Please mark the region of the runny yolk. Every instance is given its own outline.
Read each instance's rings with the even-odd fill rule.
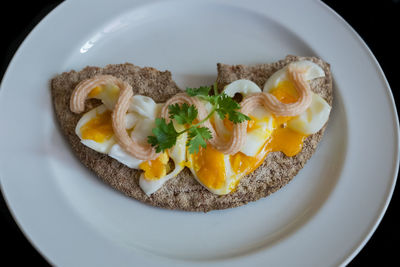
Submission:
[[[254,117],[250,115],[249,116],[251,120],[248,121],[247,128],[247,132],[253,131],[260,128],[261,127],[259,123],[261,121],[255,117]]]
[[[206,186],[213,189],[218,189],[222,187],[225,183],[225,169],[224,154],[217,150],[212,146],[208,144],[206,148],[200,147],[199,152],[191,155],[194,169],[199,180]]]
[[[114,133],[112,128],[111,111],[107,110],[107,111],[97,115],[86,123],[80,128],[82,139],[89,139],[99,143],[101,143],[111,138]]]
[[[288,117],[282,116],[280,117],[275,117],[275,129],[272,134],[271,139],[268,145],[273,152],[278,151],[282,151],[285,155],[290,157],[295,155],[301,151],[303,144],[303,142],[306,137],[306,135],[297,132],[290,129],[286,127],[286,122],[293,117]],[[297,101],[299,97],[298,93],[293,83],[288,80],[279,82],[277,86],[270,91],[277,99],[283,103],[293,103]]]
[[[262,164],[267,155],[271,152],[276,152],[281,151],[288,157],[294,156],[300,152],[302,148],[304,139],[308,136],[296,132],[286,127],[284,129],[280,126],[274,130],[272,134],[258,153],[254,156],[248,156],[241,152],[239,152],[229,157],[232,169],[236,174],[241,174],[246,175],[252,172]]]
[[[271,135],[260,150],[255,156],[248,156],[241,152],[236,153],[235,155],[230,156],[230,161],[232,169],[236,174],[241,174],[246,175],[252,172],[262,164],[269,152],[276,152],[281,151],[287,156],[293,156],[299,153],[302,148],[304,140],[307,136],[287,128],[285,123],[293,117],[286,117],[282,116],[280,117],[274,117],[274,130]],[[282,81],[275,88],[270,91],[278,100],[284,103],[292,103],[298,101],[298,93],[292,82],[288,81]],[[256,119],[250,116],[252,120],[248,122],[247,130],[248,132],[254,130],[254,127],[257,127]]]
[[[286,104],[293,103],[297,101],[299,97],[298,93],[294,85],[291,81],[285,80],[280,82],[279,81],[278,85],[269,92],[270,93],[276,97],[279,101]]]
[[[157,180],[166,175],[167,171],[169,158],[166,152],[165,152],[155,159],[150,161],[146,161],[142,162],[139,166],[144,172],[144,177],[148,180]]]
[[[303,145],[303,142],[307,136],[307,135],[302,134],[292,130],[287,127],[279,127],[274,130],[270,141],[267,145],[271,151],[271,152],[275,152],[279,151],[283,152],[287,156],[292,157],[299,153],[302,149]]]
[[[232,169],[236,174],[241,174],[245,175],[250,173],[256,169],[263,161],[266,155],[266,154],[262,149],[257,155],[253,157],[245,155],[244,153],[240,152],[237,153],[231,156],[230,157],[230,161]]]
[[[256,118],[250,115],[251,116],[249,116],[251,120],[248,121],[247,130],[247,131],[251,131],[259,127],[256,122],[259,121]],[[233,122],[230,121],[227,116],[226,116],[223,121],[223,123],[226,129],[230,131],[232,131],[234,126]]]

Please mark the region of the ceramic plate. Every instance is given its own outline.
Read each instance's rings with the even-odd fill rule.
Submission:
[[[3,80],[0,93],[0,174],[2,191],[15,219],[27,237],[49,262],[63,266],[157,266],[161,265],[182,266],[192,265],[223,266],[264,265],[279,266],[331,266],[348,263],[369,239],[383,215],[393,191],[398,165],[398,120],[389,86],[375,58],[357,34],[336,14],[320,1],[147,1],[141,0],[129,1],[67,1],[57,7],[27,37],[11,62]],[[320,57],[331,64],[334,81],[334,103],[327,131],[314,156],[291,183],[269,197],[239,208],[203,213],[172,211],[150,207],[127,197],[104,184],[75,158],[57,126],[52,106],[49,85],[50,79],[61,72],[80,69],[88,65],[103,66],[107,64],[130,62],[140,66],[149,66],[173,72],[173,77],[182,88],[213,83],[216,78],[216,63],[237,64],[268,63],[284,58],[288,54]]]

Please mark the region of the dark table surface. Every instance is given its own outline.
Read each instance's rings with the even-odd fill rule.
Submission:
[[[399,43],[396,39],[400,28],[400,0],[366,1],[330,1],[325,2],[347,21],[360,35],[372,51],[380,64],[388,80],[393,92],[399,90],[398,66],[399,58]],[[22,8],[21,3],[7,4],[1,17],[2,33],[0,69],[0,77],[1,79],[12,57],[22,41],[41,19],[60,3],[60,1],[25,1]],[[362,250],[351,262],[348,266],[366,266],[376,262],[381,266],[391,266],[398,261],[399,227],[399,217],[397,213],[399,200],[398,185],[384,217],[374,234]],[[1,239],[2,247],[0,259],[2,263],[12,262],[13,267],[27,262],[32,266],[49,266],[46,261],[32,246],[24,236],[14,221],[1,195],[0,200],[0,211]],[[399,99],[395,94],[396,104]]]

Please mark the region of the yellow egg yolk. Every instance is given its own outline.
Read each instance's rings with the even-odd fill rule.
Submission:
[[[254,157],[248,156],[241,152],[239,152],[231,156],[230,157],[230,161],[232,169],[236,174],[241,174],[246,175],[250,173],[256,169],[263,161],[267,153],[263,153],[264,146],[263,149],[255,156]]]
[[[280,102],[288,104],[289,103],[293,103],[297,101],[299,97],[297,90],[292,82],[288,80],[285,80],[280,82],[279,81],[278,85],[269,92],[270,93],[276,97]]]
[[[104,86],[98,86],[92,89],[88,95],[89,98],[96,98],[105,100],[106,99],[110,100],[115,99],[117,99],[119,95],[119,87],[118,87],[115,85],[106,85]]]
[[[302,134],[292,130],[287,127],[279,127],[274,130],[270,141],[267,146],[269,147],[272,152],[282,151],[286,156],[292,157],[296,155],[302,150],[303,142],[307,136],[307,135]]]
[[[101,143],[109,139],[113,136],[114,132],[113,132],[111,116],[111,111],[107,110],[107,111],[97,115],[86,123],[80,128],[82,139],[89,139],[99,143]]]
[[[101,93],[102,89],[100,86],[96,86],[98,87],[93,88],[88,95],[89,98],[93,98],[97,96]]]
[[[228,116],[226,116],[223,121],[223,123],[227,130],[232,131],[233,129],[233,122],[231,122],[228,118]]]
[[[281,151],[288,157],[294,156],[300,152],[302,148],[304,139],[308,136],[296,132],[286,127],[284,129],[280,126],[274,130],[264,145],[256,155],[257,156],[248,156],[241,152],[239,152],[229,157],[232,169],[236,174],[241,174],[246,175],[252,172],[262,164],[267,155],[271,152],[276,152]]]
[[[157,180],[166,175],[168,170],[168,164],[169,158],[166,152],[162,153],[160,156],[153,160],[149,161],[145,161],[140,164],[138,167],[144,171],[144,177],[148,180]]]
[[[218,189],[222,187],[225,183],[225,169],[224,154],[217,150],[212,146],[209,143],[206,148],[200,147],[199,152],[191,155],[193,164],[193,168],[198,178],[206,187],[214,189]]]
[[[260,127],[257,123],[259,120],[251,115],[249,116],[251,120],[248,121],[247,130],[247,131],[251,131],[256,129]],[[230,131],[234,130],[233,129],[234,124],[227,118],[229,117],[225,117],[223,121],[223,123],[226,129]]]

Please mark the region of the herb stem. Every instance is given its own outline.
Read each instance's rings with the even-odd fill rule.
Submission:
[[[206,121],[211,118],[212,114],[213,115],[217,108],[215,104],[211,110],[211,112],[207,115],[208,116],[199,122],[186,129],[179,132],[178,131],[178,135],[180,135],[188,131],[192,128],[195,128],[199,126]]]
[[[214,94],[216,97],[218,95],[217,84],[217,82],[215,82],[213,86]]]

